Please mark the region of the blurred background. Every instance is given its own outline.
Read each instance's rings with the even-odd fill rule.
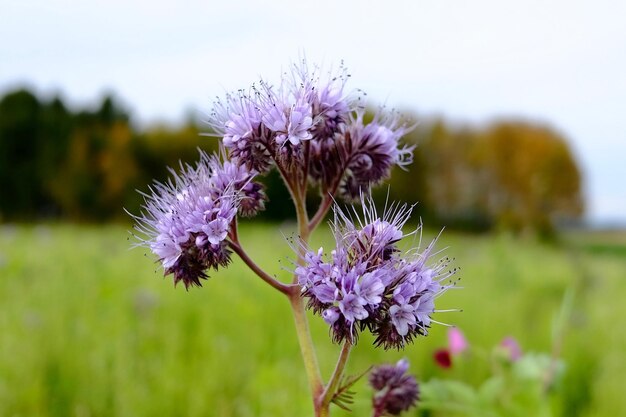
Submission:
[[[410,171],[395,170],[389,182],[391,199],[413,202],[430,236],[447,227],[440,243],[462,268],[463,290],[442,298],[442,303],[465,312],[440,318],[461,328],[472,345],[489,347],[506,336],[514,336],[525,351],[547,352],[565,364],[563,374],[546,395],[551,415],[576,416],[626,415],[626,402],[620,389],[625,371],[626,334],[619,325],[624,315],[626,260],[626,138],[620,123],[626,111],[626,30],[622,24],[626,6],[613,2],[531,1],[517,4],[486,0],[470,2],[320,2],[296,4],[285,1],[251,2],[69,2],[57,0],[17,2],[0,0],[0,416],[210,415],[223,416],[310,415],[310,409],[300,361],[285,302],[251,277],[238,262],[218,273],[200,290],[173,289],[142,250],[127,251],[130,220],[123,209],[138,213],[149,183],[167,178],[167,167],[197,160],[197,148],[216,150],[217,140],[198,135],[209,131],[205,121],[214,97],[251,84],[262,76],[276,81],[289,63],[302,57],[331,69],[343,61],[352,74],[347,88],[364,90],[372,110],[381,105],[398,109],[417,127],[404,140],[417,146]],[[275,256],[287,261],[292,254],[282,236],[293,232],[291,204],[277,176],[265,178],[270,202],[261,218],[243,226],[251,251],[269,271],[287,279]],[[440,370],[432,362],[432,352],[445,341],[445,327],[436,325],[429,336],[402,352],[381,352],[371,349],[366,336],[352,357],[354,373],[374,362],[409,357],[419,378],[459,378],[478,386],[491,367],[470,358],[452,370]],[[337,348],[330,343],[325,325],[316,317],[311,319],[325,374],[331,371]],[[573,298],[563,325],[555,326],[566,293]],[[354,415],[367,408],[367,388],[362,384]],[[330,243],[322,226],[315,244]],[[388,188],[382,186],[377,195],[384,200]],[[296,382],[285,387],[285,373]]]

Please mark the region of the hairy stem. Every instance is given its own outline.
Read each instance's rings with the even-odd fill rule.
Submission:
[[[316,415],[319,416],[319,409],[317,405],[317,400],[323,392],[323,384],[314,345],[311,336],[303,300],[301,296],[299,287],[295,285],[297,282],[297,278],[294,274],[293,283],[290,292],[288,296],[294,319],[297,335],[311,393]],[[306,209],[306,182],[300,183],[297,181],[298,175],[291,176],[277,163],[278,169],[285,184],[288,189],[293,201],[297,216],[299,239],[297,258],[297,265],[303,265],[305,248],[309,238],[311,230],[308,226],[308,215]]]
[[[321,398],[321,407],[328,407],[334,396],[337,390],[339,384],[343,375],[343,372],[347,363],[352,346],[352,343],[348,340],[346,340],[343,345],[333,373],[325,389]]]
[[[310,141],[306,141],[304,144],[304,169],[302,177],[302,182],[300,186],[301,193],[305,201],[306,199],[306,193],[308,182],[308,177],[310,158]]]
[[[297,335],[304,364],[314,404],[315,406],[315,399],[319,397],[323,389],[323,385],[316,354],[310,332],[303,301],[299,291],[293,291],[289,298],[294,318]]]

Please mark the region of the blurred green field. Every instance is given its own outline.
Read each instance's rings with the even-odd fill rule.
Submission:
[[[202,289],[173,288],[170,278],[163,279],[152,257],[140,249],[130,250],[125,226],[9,226],[0,226],[0,416],[311,416],[310,401],[288,305],[282,296],[254,277],[238,260],[228,269],[215,273]],[[462,308],[464,312],[439,314],[436,319],[460,326],[473,346],[491,347],[509,334],[517,338],[525,351],[550,352],[552,323],[567,287],[575,291],[574,307],[564,339],[563,357],[568,368],[553,394],[555,416],[626,416],[626,396],[622,395],[626,368],[626,331],[622,325],[626,310],[626,240],[623,235],[569,234],[564,245],[548,245],[501,236],[466,236],[446,232],[439,243],[461,268],[463,290],[451,291],[439,300],[438,308]],[[402,352],[373,350],[370,336],[364,335],[352,355],[347,372],[358,372],[375,362],[390,362],[406,356],[418,378],[442,377],[479,382],[488,372],[484,363],[468,361],[448,372],[434,368],[431,352],[445,343],[446,327],[434,325],[430,336],[417,341]],[[289,226],[260,225],[241,229],[242,242],[267,270],[287,278],[291,252],[282,235],[291,233]],[[316,316],[311,321],[324,376],[330,374],[339,348],[329,341],[327,326]],[[362,381],[358,385],[354,416],[368,415],[369,390]],[[337,409],[333,415],[349,415]],[[322,232],[316,243],[325,241]]]

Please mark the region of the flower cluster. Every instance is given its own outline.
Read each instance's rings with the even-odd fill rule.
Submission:
[[[431,324],[431,316],[435,311],[434,301],[438,295],[455,285],[450,279],[456,270],[448,270],[449,259],[445,258],[435,262],[429,262],[434,255],[434,241],[421,253],[418,248],[402,257],[396,244],[406,236],[401,230],[411,213],[411,207],[392,205],[379,219],[373,201],[362,196],[363,218],[355,221],[335,206],[335,220],[331,223],[337,247],[331,252],[331,260],[324,260],[322,247],[318,252],[306,251],[303,265],[297,267],[295,271],[304,296],[308,298],[308,305],[316,314],[320,314],[331,327],[333,338],[337,343],[346,340],[354,342],[360,330],[369,329],[376,337],[376,344],[385,348],[401,348],[418,335],[426,335]]]
[[[339,192],[341,196],[350,199],[388,177],[394,165],[405,166],[412,161],[412,147],[400,147],[399,139],[411,129],[402,124],[398,115],[394,113],[387,114],[381,109],[370,124],[364,123],[364,110],[352,93],[346,92],[345,85],[349,76],[342,65],[337,75],[330,73],[325,77],[320,76],[317,68],[310,69],[306,61],[292,66],[283,76],[280,84],[275,86],[263,80],[249,89],[226,95],[225,99],[216,101],[208,122],[236,162],[260,173],[266,172],[275,164],[283,174],[303,182],[309,181],[319,186],[324,195]]]
[[[373,407],[375,416],[386,415],[398,415],[412,407],[418,401],[419,393],[419,388],[415,378],[411,375],[406,373],[409,365],[406,360],[399,360],[396,365],[384,365],[374,368],[371,372],[369,378],[369,382],[375,391],[373,398]]]
[[[226,240],[230,227],[238,212],[243,215],[251,215],[263,208],[264,194],[260,185],[253,182],[254,173],[231,162],[222,163],[217,156],[210,157],[201,151],[201,158],[196,166],[184,166],[178,175],[172,170],[173,177],[168,183],[155,183],[151,195],[145,195],[146,201],[143,213],[139,216],[134,216],[137,221],[135,228],[144,236],[140,238],[142,244],[148,247],[156,254],[164,269],[165,275],[173,274],[175,284],[182,280],[186,288],[194,285],[201,286],[201,279],[206,279],[208,269],[227,265],[231,259]]]

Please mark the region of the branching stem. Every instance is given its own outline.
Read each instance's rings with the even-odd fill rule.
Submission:
[[[274,278],[267,273],[254,262],[245,251],[238,243],[232,241],[228,241],[229,247],[233,249],[250,269],[254,272],[264,281],[277,290],[286,295],[290,295],[292,286],[283,283]]]

